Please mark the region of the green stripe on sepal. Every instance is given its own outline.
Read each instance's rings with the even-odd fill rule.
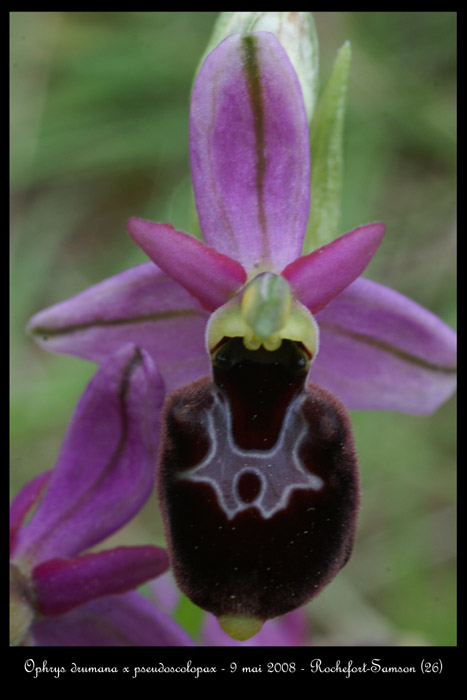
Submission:
[[[310,131],[310,141],[312,168],[311,182],[312,204],[303,250],[304,255],[332,241],[338,236],[340,212],[343,169],[343,129],[347,88],[351,54],[351,42],[346,42],[338,52],[329,81],[319,103]]]

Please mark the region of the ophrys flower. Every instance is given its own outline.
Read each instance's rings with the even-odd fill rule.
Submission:
[[[131,219],[129,231],[160,268],[143,265],[36,316],[31,325],[38,340],[51,349],[98,360],[129,337],[152,352],[171,389],[202,375],[213,361],[214,376],[174,395],[167,406],[161,489],[173,556],[181,586],[199,603],[216,613],[264,619],[296,606],[318,591],[346,560],[351,546],[358,487],[352,441],[344,408],[324,389],[332,389],[351,408],[388,408],[422,413],[432,411],[454,390],[454,333],[428,312],[392,291],[359,278],[382,239],[382,224],[364,226],[306,256],[300,258],[309,207],[309,162],[308,129],[299,84],[285,53],[272,35],[262,33],[227,38],[206,60],[194,87],[190,124],[193,184],[205,245],[168,225]],[[248,547],[258,532],[251,523],[262,519],[285,538],[277,547],[281,561],[274,557],[274,535],[263,529],[262,541],[247,558]],[[315,557],[304,571],[296,540],[306,534],[305,552]],[[202,335],[210,313],[207,340],[209,355],[204,354]],[[311,359],[310,378],[324,388],[304,388]],[[250,520],[239,536],[236,521]],[[268,540],[268,561],[259,558]],[[233,565],[224,577],[235,553],[241,565]],[[259,395],[267,384],[270,392],[266,400]],[[261,367],[263,387],[259,388],[257,370]],[[310,540],[323,546],[321,555]],[[311,455],[306,467],[302,452]],[[189,525],[200,528],[189,536]],[[331,481],[337,486],[329,499]],[[186,502],[194,509],[187,517]],[[239,466],[245,458],[253,464]]]

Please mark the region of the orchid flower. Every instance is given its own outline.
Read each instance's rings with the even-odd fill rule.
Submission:
[[[158,484],[171,561],[179,586],[197,604],[216,615],[232,635],[242,640],[257,632],[263,621],[302,606],[328,583],[350,557],[359,498],[358,471],[347,409],[382,409],[424,414],[434,411],[455,389],[455,333],[440,320],[411,300],[361,276],[381,242],[385,227],[377,222],[360,227],[302,256],[310,203],[310,163],[307,119],[299,80],[280,42],[267,31],[225,38],[206,58],[194,84],[190,116],[190,155],[194,193],[204,243],[170,226],[133,218],[128,221],[129,233],[153,261],[128,270],[34,316],[28,328],[43,348],[100,362],[130,339],[153,357],[170,393],[164,408]]]
[[[135,546],[83,553],[119,529],[139,511],[152,491],[154,479],[154,454],[160,422],[159,412],[164,393],[162,380],[149,354],[130,345],[123,348],[102,366],[79,402],[55,468],[37,476],[22,488],[13,501],[10,514],[11,643],[15,644],[91,646],[100,645],[184,645],[192,642],[173,620],[132,589],[162,573],[169,567],[165,550],[152,546]],[[32,507],[37,507],[28,523],[24,522]]]

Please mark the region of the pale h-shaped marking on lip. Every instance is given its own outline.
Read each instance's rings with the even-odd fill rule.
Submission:
[[[304,470],[298,452],[307,431],[307,425],[300,409],[304,398],[299,396],[293,399],[286,412],[279,436],[274,446],[267,450],[245,450],[238,447],[233,439],[231,411],[227,401],[221,398],[220,392],[216,391],[213,396],[214,400],[213,406],[203,411],[199,418],[200,425],[206,429],[210,439],[210,446],[207,454],[199,464],[181,473],[178,477],[183,480],[208,483],[214,489],[220,506],[228,518],[232,519],[239,512],[254,507],[258,509],[264,519],[268,519],[282,509],[286,508],[291,492],[300,489],[310,489],[318,492],[325,484],[321,477]],[[254,474],[259,479],[260,489],[256,497],[248,502],[242,500],[238,491],[239,479],[245,474]]]

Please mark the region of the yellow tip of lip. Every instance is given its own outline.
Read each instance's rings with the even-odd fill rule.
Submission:
[[[245,641],[258,633],[261,629],[264,621],[251,617],[231,615],[232,616],[226,615],[218,618],[219,625],[229,636],[238,641]]]

